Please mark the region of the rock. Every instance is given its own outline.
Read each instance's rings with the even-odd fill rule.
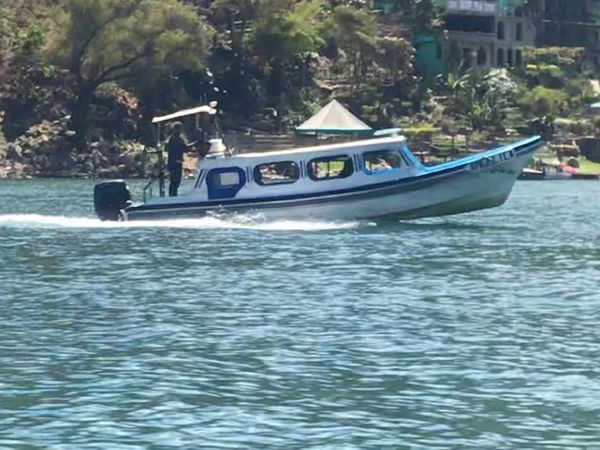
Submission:
[[[93,162],[88,160],[83,164],[80,166],[83,173],[90,174],[94,173],[96,171]]]
[[[48,156],[43,155],[39,155],[33,158],[33,163],[35,167],[36,170],[42,172],[49,169],[50,167],[49,160]]]
[[[23,150],[21,146],[17,144],[13,143],[9,143],[7,149],[6,157],[9,159],[20,162],[23,160]]]

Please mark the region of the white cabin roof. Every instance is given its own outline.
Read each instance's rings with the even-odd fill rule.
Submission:
[[[402,136],[389,137],[370,139],[335,144],[321,145],[276,151],[249,153],[237,154],[234,158],[260,158],[280,156],[298,155],[304,153],[337,153],[345,151],[358,150],[363,151],[367,148],[374,146],[379,146],[387,144],[396,144],[405,142],[406,138]]]

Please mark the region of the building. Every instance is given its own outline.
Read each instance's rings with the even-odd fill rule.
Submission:
[[[536,42],[538,46],[582,47],[586,49],[588,60],[594,62],[596,66],[600,68],[600,0],[529,0],[529,8],[532,16],[536,18],[538,33]]]
[[[524,64],[523,57],[523,46],[564,46],[583,47],[587,49],[588,61],[595,62],[596,67],[600,67],[600,0],[435,0],[443,13],[446,31],[445,38],[429,35],[419,35],[414,38],[417,64],[423,73],[436,74],[460,67],[520,67]],[[387,16],[396,10],[396,0],[375,0],[373,5]]]
[[[513,66],[518,67],[523,64],[522,47],[535,45],[536,39],[536,30],[534,18],[525,7],[525,0],[439,0],[441,6],[445,11],[445,21],[447,32],[446,59],[452,58],[465,68],[476,66],[484,68],[506,66]]]

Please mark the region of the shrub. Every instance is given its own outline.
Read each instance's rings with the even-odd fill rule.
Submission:
[[[550,115],[552,116],[556,116],[562,113],[568,105],[568,97],[566,93],[560,90],[548,88],[543,86],[537,86],[524,94],[521,101],[521,108],[524,113],[529,116],[541,117]]]
[[[527,81],[530,86],[542,85],[549,88],[558,89],[565,87],[566,76],[558,66],[549,64],[542,64],[536,65],[532,64],[528,64],[526,68]]]
[[[585,52],[585,48],[575,47],[524,47],[524,58],[527,63],[536,65],[540,64],[553,65],[563,68],[569,67],[572,68],[577,68],[583,59]]]

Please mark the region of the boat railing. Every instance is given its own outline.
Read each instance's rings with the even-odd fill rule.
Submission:
[[[155,185],[156,179],[152,179],[144,186],[143,191],[143,199],[144,203],[148,201],[154,197],[153,188],[154,183]]]
[[[146,202],[155,196],[153,189],[155,183],[158,182],[159,188],[159,195],[164,198],[165,194],[165,184],[164,161],[164,155],[162,149],[144,149],[144,162],[145,172],[147,173],[151,158],[155,154],[157,157],[157,162],[156,169],[152,167],[150,174],[150,179],[143,189],[143,200]]]

